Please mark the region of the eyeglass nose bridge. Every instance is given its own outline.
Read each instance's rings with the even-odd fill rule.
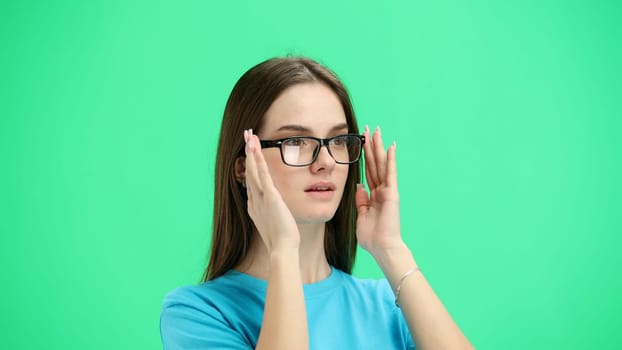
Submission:
[[[318,142],[318,146],[315,148],[312,159],[310,163],[311,164],[315,163],[323,146],[326,146],[328,153],[335,163],[337,163],[337,161],[334,155],[333,155],[329,146],[330,139],[314,139]]]

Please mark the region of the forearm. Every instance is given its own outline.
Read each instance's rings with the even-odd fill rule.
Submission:
[[[432,349],[473,349],[473,347],[453,320],[421,272],[417,271],[405,278],[402,282],[398,301],[417,349],[427,350]],[[404,246],[377,254],[377,261],[392,286],[394,292],[401,277],[408,271],[417,266],[417,265],[408,247]]]
[[[262,325],[259,336],[256,349],[269,349],[273,350],[285,349],[289,350],[308,349],[309,345],[308,330],[303,288],[300,272],[298,252],[287,251],[271,254],[270,261],[270,270]]]

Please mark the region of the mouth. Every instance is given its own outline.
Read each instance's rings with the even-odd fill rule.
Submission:
[[[304,192],[331,192],[335,190],[335,186],[333,183],[327,182],[319,182],[321,183],[316,183],[305,188]]]

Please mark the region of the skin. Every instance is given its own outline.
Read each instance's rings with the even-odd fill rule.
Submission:
[[[256,349],[309,349],[308,329],[302,284],[315,282],[329,276],[330,268],[324,255],[323,240],[325,223],[332,218],[341,200],[349,166],[336,164],[324,146],[316,161],[308,167],[289,167],[282,162],[278,148],[261,149],[258,139],[272,139],[290,136],[312,136],[324,138],[347,132],[344,112],[335,94],[327,87],[319,83],[306,83],[291,87],[275,100],[266,114],[260,137],[249,130],[244,133],[247,158],[242,176],[247,177],[248,211],[258,231],[250,253],[237,269],[268,281],[264,317]],[[371,253],[395,291],[403,274],[417,266],[415,259],[403,240],[401,235],[395,154],[395,142],[385,151],[379,127],[372,135],[366,126],[364,134],[367,140],[364,149],[367,181],[370,193],[361,184],[355,196],[358,215],[356,233],[360,245]],[[471,345],[454,322],[422,274],[416,271],[402,282],[399,302],[417,349],[473,349]],[[304,192],[306,187],[319,181],[328,181],[334,184],[335,192],[331,198],[315,198]]]

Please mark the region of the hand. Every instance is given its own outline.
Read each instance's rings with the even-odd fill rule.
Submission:
[[[282,248],[290,248],[299,249],[300,243],[300,235],[294,218],[272,181],[268,168],[263,155],[258,137],[249,130],[244,132],[246,144],[245,150],[246,154],[246,186],[248,200],[247,204],[248,212],[267,248],[269,253]]]
[[[395,151],[395,142],[385,151],[379,127],[370,138],[369,129],[366,125],[364,133],[366,140],[364,147],[366,176],[371,195],[369,196],[363,185],[359,185],[356,194],[356,204],[358,215],[356,232],[359,244],[377,259],[379,254],[394,248],[399,248],[404,246],[400,230],[399,197],[397,186],[397,177]]]

